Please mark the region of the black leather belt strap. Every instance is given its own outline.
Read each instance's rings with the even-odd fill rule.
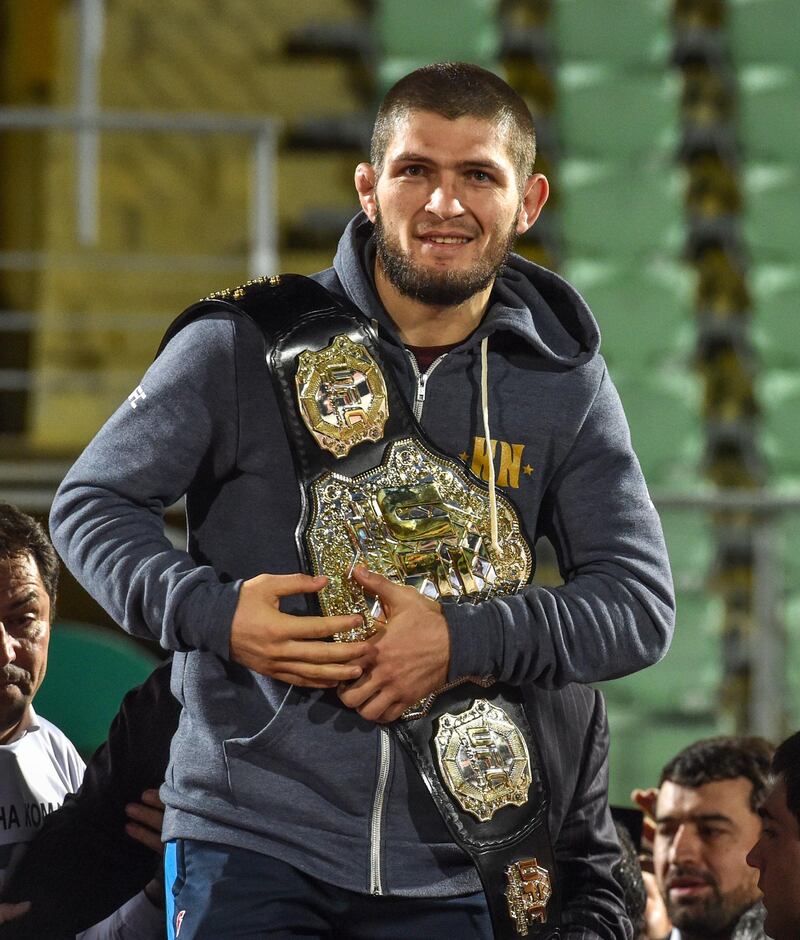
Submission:
[[[438,694],[426,716],[414,720],[394,722],[393,728],[411,755],[455,842],[469,854],[478,870],[489,905],[496,940],[511,940],[520,936],[509,914],[505,893],[507,887],[506,868],[519,859],[535,858],[550,874],[552,892],[546,924],[528,926],[528,936],[542,938],[558,937],[557,914],[560,904],[555,860],[548,829],[549,789],[545,770],[517,688],[499,684],[486,689],[468,683]],[[527,802],[521,806],[504,806],[490,820],[482,822],[460,808],[447,791],[440,776],[434,742],[439,718],[446,713],[459,715],[477,698],[499,705],[522,733],[529,751],[532,780]]]
[[[486,689],[467,683],[439,693],[425,717],[395,722],[392,727],[416,765],[455,842],[469,854],[477,868],[486,893],[496,940],[511,940],[525,934],[532,937],[557,937],[559,901],[555,862],[547,824],[549,793],[547,779],[518,689],[499,684]],[[301,487],[303,508],[296,532],[297,548],[308,569],[312,569],[303,537],[308,521],[307,487],[328,470],[352,477],[378,466],[389,443],[413,435],[435,453],[440,453],[425,436],[395,384],[391,370],[382,362],[376,333],[361,312],[339,300],[314,281],[296,274],[257,280],[234,291],[222,291],[187,309],[170,327],[158,351],[189,322],[221,308],[248,316],[260,329],[265,339],[266,359],[276,392]],[[470,707],[477,697],[499,706],[515,724],[528,744],[532,781],[527,802],[521,806],[506,805],[483,823],[460,807],[445,787],[439,772],[434,741],[439,718],[445,714],[458,715]],[[296,359],[304,350],[319,351],[343,334],[365,347],[381,369],[387,388],[389,415],[382,439],[359,443],[342,459],[318,446],[300,416],[295,388]],[[546,923],[528,925],[526,931],[518,930],[508,911],[506,868],[522,859],[534,859],[549,872],[552,890]],[[320,612],[316,595],[307,595],[310,610]]]
[[[220,292],[190,307],[173,322],[162,341],[160,349],[189,322],[221,308],[249,317],[259,328],[265,339],[266,360],[275,389],[301,490],[302,510],[295,535],[298,552],[308,572],[313,570],[303,536],[308,523],[309,508],[307,494],[308,485],[328,470],[353,476],[380,464],[386,444],[394,440],[423,435],[381,359],[376,334],[367,319],[353,307],[348,308],[314,280],[298,275],[282,275],[278,278],[257,280],[241,289]],[[389,417],[382,440],[362,442],[341,460],[319,446],[308,431],[299,412],[294,382],[298,355],[305,350],[317,351],[328,346],[336,336],[343,334],[367,348],[384,374],[388,395]],[[320,613],[317,595],[306,595],[309,610]]]

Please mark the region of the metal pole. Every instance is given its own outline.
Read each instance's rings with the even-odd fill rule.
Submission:
[[[275,175],[276,145],[276,138],[273,127],[266,123],[255,135],[253,158],[253,182],[250,206],[251,234],[250,272],[253,277],[276,273],[278,268],[276,203],[274,179]]]
[[[786,729],[785,699],[786,677],[785,666],[787,653],[785,632],[778,608],[782,595],[782,576],[775,545],[778,528],[774,515],[767,512],[756,521],[753,542],[755,550],[753,612],[753,627],[750,638],[751,682],[751,696],[749,704],[749,725],[752,732],[777,742],[782,738]]]
[[[78,114],[87,121],[77,133],[76,195],[77,237],[81,245],[94,245],[98,240],[98,198],[99,132],[90,122],[97,117],[99,101],[99,63],[103,39],[104,23],[104,0],[80,0],[79,21],[79,48],[77,104]]]

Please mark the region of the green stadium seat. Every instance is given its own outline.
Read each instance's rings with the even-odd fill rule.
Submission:
[[[750,270],[749,281],[753,302],[753,317],[751,325],[751,333],[765,368],[770,369],[800,369],[800,265],[762,264]]]
[[[677,262],[658,260],[642,264],[614,260],[572,259],[563,265],[564,275],[581,293],[589,304],[599,324],[602,337],[601,349],[613,376],[619,370],[631,374],[648,374],[654,369],[685,365],[691,355],[695,329],[691,314],[691,305],[693,284],[689,270]]]
[[[436,4],[428,0],[379,0],[375,7],[374,16],[375,34],[382,59],[378,69],[381,93],[401,77],[421,65],[439,61],[468,61],[490,69],[496,67],[499,53],[501,35],[497,0],[437,0]]]
[[[796,65],[798,53],[797,20],[798,8],[796,0],[732,0],[727,5],[728,22],[727,31],[731,54],[735,65],[766,62]]]
[[[775,160],[799,159],[800,155],[800,71],[795,67],[771,65],[752,65],[739,69],[739,131],[744,155]]]
[[[568,62],[561,66],[557,74],[558,95],[556,116],[565,153],[579,157],[604,155],[633,158],[651,154],[671,154],[675,149],[678,135],[679,89],[676,77],[664,68],[655,73],[622,71],[604,62]]]
[[[788,510],[781,515],[776,526],[777,534],[777,553],[780,557],[782,568],[782,576],[785,588],[796,604],[800,603],[800,553],[797,548],[800,543],[800,507],[792,510]],[[787,619],[787,624],[791,633],[796,635],[800,644],[800,618]],[[800,612],[800,608],[795,609]]]
[[[623,64],[664,64],[669,57],[670,41],[669,14],[671,3],[667,0],[561,0],[553,5],[552,23],[556,48],[562,59],[594,59]]]
[[[752,163],[747,166],[744,173],[745,210],[744,214],[746,243],[754,258],[758,260],[780,260],[797,262],[800,258],[800,237],[798,226],[800,218],[800,173],[795,163]]]
[[[630,426],[633,443],[649,485],[653,487],[678,488],[697,485],[703,449],[703,430],[700,414],[700,385],[691,373],[674,371],[668,375],[639,376],[615,375],[614,379]]]
[[[796,371],[782,370],[770,370],[760,373],[757,384],[757,396],[762,408],[762,444],[770,469],[770,480],[771,484],[788,483],[800,484],[800,434],[798,430],[798,416],[800,412],[800,376]]]
[[[70,738],[85,759],[106,739],[109,726],[125,693],[130,689],[144,681],[161,660],[131,638],[110,629],[85,624],[57,621],[52,628],[46,677],[35,699],[34,706],[39,713],[53,722]]]
[[[634,675],[598,684],[606,698],[611,729],[611,802],[626,804],[631,788],[656,785],[661,768],[677,752],[697,739],[720,733],[717,721],[719,689],[721,685],[723,656],[719,627],[722,614],[720,601],[698,592],[678,592],[676,632],[670,650],[662,661]]]
[[[675,257],[679,254],[685,236],[682,206],[682,179],[678,170],[660,163],[652,166],[626,161],[564,159],[559,170],[562,228],[568,254],[572,256],[597,256],[640,262],[656,255]]]
[[[611,729],[611,802],[626,804],[631,788],[656,785],[661,768],[677,752],[697,739],[720,733],[717,717],[723,658],[720,631],[722,612],[721,602],[703,592],[677,592],[677,625],[671,648],[662,661],[636,674],[598,684],[606,698]]]

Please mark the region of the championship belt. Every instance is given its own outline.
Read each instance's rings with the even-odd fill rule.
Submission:
[[[360,312],[339,301],[315,281],[294,274],[254,280],[239,288],[218,292],[185,311],[171,326],[160,348],[189,321],[221,307],[249,317],[264,334],[267,363],[279,402],[302,493],[302,513],[295,535],[299,554],[308,571],[329,577],[325,589],[307,597],[310,610],[326,615],[362,614],[364,626],[334,637],[345,642],[370,636],[383,616],[379,600],[369,598],[350,575],[359,564],[442,603],[473,603],[518,591],[531,578],[533,559],[514,507],[501,492],[497,494],[499,552],[490,547],[489,494],[484,484],[427,440],[381,359],[376,333]],[[556,936],[558,903],[554,858],[547,828],[548,785],[519,689],[499,684],[487,676],[462,679],[409,708],[392,728],[413,759],[454,839],[473,858],[485,889],[496,939]]]

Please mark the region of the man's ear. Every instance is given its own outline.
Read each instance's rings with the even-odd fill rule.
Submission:
[[[547,200],[549,193],[549,184],[544,174],[533,174],[527,179],[517,220],[516,230],[517,234],[522,235],[534,224]]]
[[[360,163],[355,170],[355,185],[361,206],[368,219],[374,223],[377,217],[378,210],[375,189],[377,178],[374,167],[368,163]]]

